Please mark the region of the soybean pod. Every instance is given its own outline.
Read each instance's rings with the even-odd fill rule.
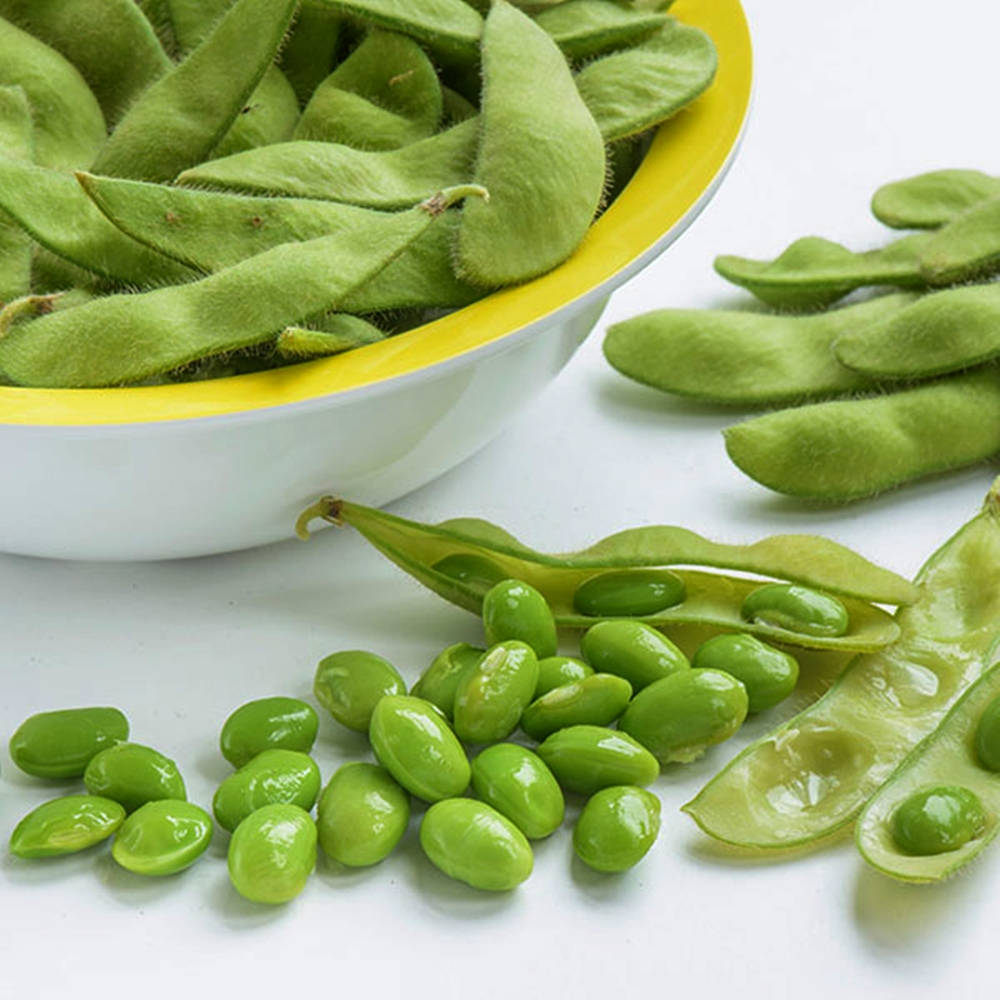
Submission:
[[[728,843],[760,850],[791,848],[817,842],[846,827],[913,748],[936,727],[984,669],[986,655],[1000,634],[1000,478],[993,485],[980,512],[928,559],[915,581],[921,595],[917,602],[896,612],[900,638],[886,649],[855,658],[833,688],[818,701],[748,747],[683,808],[708,835]]]
[[[31,240],[18,223],[0,208],[0,305],[29,293],[31,280]],[[20,86],[0,87],[0,146],[5,156],[31,162],[34,150],[31,110],[24,90]]]
[[[569,0],[535,14],[535,21],[550,35],[567,57],[572,60],[589,59],[606,52],[636,44],[663,27],[668,21],[667,16],[656,11],[644,11],[601,0]]]
[[[929,172],[883,185],[874,193],[871,204],[873,214],[883,223],[894,228],[908,228],[931,229],[939,227],[970,207],[988,198],[1000,195],[1000,178],[974,170],[948,169]]]
[[[988,277],[1000,269],[1000,192],[998,195],[975,204],[957,215],[928,238],[919,255],[920,273],[932,284],[949,284],[971,279]]]

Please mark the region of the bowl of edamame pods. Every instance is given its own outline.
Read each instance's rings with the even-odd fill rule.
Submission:
[[[382,504],[434,478],[478,449],[562,368],[596,322],[610,293],[671,243],[711,197],[734,155],[749,102],[751,49],[739,1],[680,0],[673,6],[591,0],[551,3],[370,0],[203,0],[199,3],[89,0],[0,0],[0,450],[15,475],[4,492],[0,550],[76,558],[170,558],[237,549],[286,537],[303,502],[328,488]],[[103,23],[99,49],[84,24]]]

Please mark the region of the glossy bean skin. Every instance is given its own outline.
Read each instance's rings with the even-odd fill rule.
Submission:
[[[619,722],[620,729],[631,736],[650,751],[661,764],[692,761],[701,756],[708,747],[724,741],[736,733],[747,715],[748,699],[745,687],[733,677],[719,670],[693,669],[676,673],[647,687],[633,699]]]
[[[384,696],[406,694],[405,682],[392,664],[373,653],[361,650],[348,650],[331,654],[320,661],[315,672],[313,690],[318,701],[342,725],[359,732],[368,732],[375,704]]]
[[[594,617],[610,617],[646,616],[681,603],[686,593],[683,580],[672,572],[663,570],[629,570],[604,573],[584,581],[577,589],[573,597],[574,608],[582,614]]]
[[[69,795],[46,802],[29,813],[15,826],[10,838],[9,847],[11,854],[23,858],[39,858],[59,856],[84,850],[111,836],[125,819],[125,811],[119,803],[103,797],[88,795]]]
[[[530,645],[516,640],[508,640],[493,645],[459,681],[456,687],[453,713],[455,734],[464,741],[475,743],[497,742],[512,734],[533,696],[538,676],[537,658]]]
[[[99,752],[127,740],[129,733],[129,721],[119,709],[110,707],[94,707],[58,710],[36,714],[23,721],[9,741],[9,752],[14,763],[23,771],[36,777],[60,779],[82,776],[90,760]]]
[[[216,820],[225,830],[233,831],[252,811],[273,803],[291,803],[308,812],[313,807],[319,794],[321,783],[319,768],[308,754],[293,750],[269,749],[263,751],[226,778],[217,788],[212,805]]]
[[[752,591],[744,600],[741,611],[746,620],[762,621],[792,632],[804,632],[815,635],[844,635],[849,627],[849,616],[847,610],[839,599],[812,589],[790,584],[767,584]]]
[[[373,710],[369,735],[377,759],[401,786],[414,795],[428,802],[433,802],[462,794],[468,786],[470,778],[469,763],[461,744],[443,717],[431,703],[411,696],[391,695],[380,700]]]
[[[986,819],[981,802],[976,795],[967,789],[955,786],[939,786],[912,795],[899,806],[893,817],[893,837],[898,847],[906,853],[916,855],[934,855],[956,850],[980,834],[986,826]]]
[[[320,846],[330,858],[348,867],[367,867],[378,863],[390,854],[406,831],[410,816],[410,800],[406,792],[385,769],[368,763],[356,762],[342,765],[330,780],[319,799],[317,824]]]
[[[243,897],[253,902],[276,905],[289,902],[301,892],[315,866],[317,851],[317,830],[312,818],[298,806],[287,804],[270,804],[251,813],[234,831],[228,850],[228,869],[232,884]]]
[[[183,800],[159,800],[145,804],[127,817],[118,831],[112,846],[112,856],[119,865],[134,873],[149,876],[164,876],[174,874],[191,866],[207,849],[212,840],[213,830],[211,817],[200,807]]]
[[[594,669],[582,660],[572,657],[555,656],[539,659],[539,671],[534,696],[537,699],[553,689],[564,685],[580,681],[594,674]]]
[[[1000,179],[974,170],[958,170],[950,169],[930,172],[883,185],[873,195],[871,206],[873,214],[885,224],[895,228],[938,228],[969,207],[1000,193]]]
[[[186,799],[185,784],[175,762],[152,748],[134,743],[120,743],[99,752],[89,761],[83,775],[84,783],[91,794],[110,798],[122,804],[128,814],[148,802],[161,799]]]
[[[544,597],[533,587],[521,581],[509,579],[498,583],[486,593],[483,599],[483,620],[487,644],[491,646],[509,640],[518,640],[530,646],[538,658],[556,655],[558,643],[555,622]]]
[[[433,804],[425,815],[420,828],[420,843],[427,857],[445,874],[478,889],[493,891],[509,891],[528,878],[533,868],[533,855],[530,845],[522,832],[509,820],[487,804],[470,799],[451,798]]]
[[[542,839],[554,832],[562,823],[565,807],[562,791],[552,773],[537,754],[516,744],[498,743],[480,752],[471,762],[472,788],[476,795],[514,823],[528,839]]]
[[[716,636],[709,639],[696,650],[690,663],[693,669],[707,668],[722,671],[734,677],[745,686],[748,697],[748,713],[753,714],[774,706],[790,695],[794,689],[799,675],[799,665],[794,657],[749,635],[736,633]]]
[[[557,730],[580,724],[607,726],[624,712],[632,695],[632,687],[626,679],[610,674],[596,673],[581,680],[552,689],[535,700],[525,709],[521,719],[521,729],[533,739],[541,741]]]
[[[621,620],[598,622],[581,637],[581,651],[584,658],[596,671],[621,677],[628,681],[634,691],[638,692],[650,684],[677,671],[688,669],[690,665],[684,653],[660,632],[644,623]]]
[[[427,700],[436,706],[450,722],[453,717],[456,690],[463,677],[474,668],[485,653],[485,649],[466,643],[456,643],[442,650],[420,677],[410,692],[414,696]]]
[[[591,725],[577,725],[556,731],[545,739],[537,749],[538,756],[543,760],[565,790],[588,795],[608,786],[624,784],[645,786],[652,783],[659,775],[659,765],[655,757],[642,745],[626,733]]]
[[[307,753],[312,749],[318,730],[318,718],[314,709],[303,701],[289,697],[277,696],[250,701],[236,709],[226,720],[220,733],[220,749],[223,756],[235,767],[241,767],[265,749],[286,749]]]
[[[658,798],[644,788],[629,786],[613,786],[598,791],[586,803],[574,828],[573,843],[575,854],[588,866],[598,871],[611,873],[622,872],[634,866],[647,854],[658,836],[660,825],[660,803]]]
[[[1000,695],[998,695],[984,709],[976,725],[975,736],[975,755],[980,765],[991,772],[1000,772]]]

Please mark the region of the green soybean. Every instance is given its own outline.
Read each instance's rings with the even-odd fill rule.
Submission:
[[[929,235],[919,257],[920,273],[931,285],[951,284],[971,279],[980,279],[994,275],[1000,266],[1000,190],[997,195],[971,206],[954,217],[936,232]]]
[[[483,618],[486,641],[491,646],[507,640],[518,640],[530,646],[539,658],[555,655],[558,643],[555,623],[551,611],[542,594],[530,585],[518,580],[508,579],[497,583],[483,597]]]
[[[873,214],[885,224],[895,228],[937,228],[974,204],[1000,194],[1000,179],[978,171],[949,169],[929,172],[881,186],[873,196],[871,206]]]
[[[15,220],[0,209],[0,304],[27,295],[31,288],[31,267],[32,245],[28,235]],[[0,147],[6,157],[31,161],[34,155],[33,124],[30,106],[23,88],[16,86],[0,86]]]
[[[383,696],[406,694],[406,685],[396,668],[385,659],[373,653],[360,650],[347,650],[329,655],[320,660],[315,673],[313,690],[317,699],[337,721],[348,728],[361,732],[368,732],[374,706]]]
[[[458,737],[466,742],[483,743],[503,740],[513,732],[533,696],[538,676],[537,657],[532,648],[522,641],[506,640],[491,646],[469,671],[463,674],[456,687],[454,706],[454,729]]]
[[[89,793],[112,799],[122,804],[128,814],[148,802],[161,799],[186,799],[185,784],[175,762],[153,748],[133,743],[121,743],[99,751],[88,763],[82,777]]]
[[[659,776],[659,765],[655,757],[629,734],[594,725],[574,725],[551,734],[537,747],[537,753],[553,773],[561,786],[568,791],[589,795],[605,787],[622,784],[647,786]]]
[[[318,802],[318,832],[320,846],[331,859],[350,867],[363,867],[377,864],[390,854],[407,830],[410,814],[410,802],[407,794],[385,769],[368,763],[356,762],[340,766],[324,790]]]
[[[509,891],[527,879],[533,869],[533,854],[525,835],[509,820],[487,804],[470,799],[452,798],[434,804],[427,811],[420,826],[420,843],[427,857],[445,874],[478,889],[493,891]]]
[[[162,876],[174,874],[191,866],[207,849],[212,839],[213,831],[211,817],[200,807],[183,800],[159,800],[145,804],[126,818],[119,829],[112,845],[112,856],[119,865],[134,873],[149,876]]]
[[[29,813],[16,825],[10,837],[9,848],[11,853],[21,858],[39,858],[63,855],[84,850],[111,836],[120,826],[125,818],[125,811],[119,803],[107,798],[90,795],[69,795],[46,802]]]
[[[317,830],[312,818],[298,806],[278,803],[265,806],[250,814],[234,831],[228,850],[228,869],[232,884],[243,897],[253,902],[275,904],[289,902],[303,890],[316,862]]]
[[[975,729],[975,756],[980,765],[991,772],[1000,772],[1000,694],[983,709]]]
[[[799,664],[793,656],[765,643],[751,635],[732,633],[712,637],[699,646],[692,657],[691,666],[695,669],[705,668],[725,672],[744,684],[748,698],[748,713],[753,714],[774,706],[789,696],[795,688],[799,674]]]
[[[791,632],[803,632],[813,635],[837,636],[845,634],[849,627],[849,616],[846,608],[839,599],[812,589],[792,584],[767,584],[754,590],[745,598],[741,610],[743,617],[749,621],[763,622]]]
[[[892,826],[893,837],[900,850],[913,855],[934,855],[956,850],[980,834],[986,826],[986,818],[980,799],[968,789],[955,786],[938,786],[912,795],[899,805],[893,817]]]
[[[315,803],[320,790],[321,780],[318,765],[306,754],[295,750],[279,749],[267,749],[258,754],[223,781],[216,790],[212,805],[215,818],[225,830],[234,830],[246,816],[263,806],[275,803],[291,803],[308,812]]]
[[[313,707],[296,698],[278,696],[253,700],[239,707],[226,720],[220,733],[220,750],[224,758],[239,769],[262,751],[273,749],[292,750],[307,753],[312,749],[318,730],[318,717]]]
[[[469,763],[461,744],[443,717],[431,703],[411,696],[391,695],[380,699],[373,712],[369,734],[372,747],[379,762],[403,788],[419,798],[432,802],[462,794],[468,786],[470,778]]]
[[[9,752],[14,763],[23,771],[34,776],[53,779],[60,779],[82,776],[90,760],[101,751],[127,740],[129,733],[129,721],[119,709],[111,707],[86,707],[45,712],[33,715],[21,723],[9,741]]]
[[[638,692],[648,685],[674,672],[687,669],[690,665],[687,658],[679,648],[658,630],[643,623],[624,620],[613,620],[598,623],[586,631],[581,639],[581,651],[584,658],[596,671],[621,677],[629,682],[634,691]]]
[[[514,743],[498,743],[480,752],[471,762],[472,786],[476,795],[514,823],[528,839],[542,839],[554,832],[562,823],[565,807],[563,795],[554,776],[538,755]]]
[[[581,98],[565,59],[551,38],[528,17],[503,0],[496,0],[486,18],[482,44],[483,88],[479,143],[473,179],[489,191],[491,200],[465,206],[456,247],[456,263],[460,276],[473,283],[489,287],[526,281],[562,263],[578,245],[593,220],[602,195],[605,173],[604,143],[595,122]],[[524,176],[534,177],[532,185],[524,185]]]
[[[669,19],[663,14],[655,11],[645,11],[610,3],[605,0],[568,0],[537,13],[534,19],[553,39],[569,60],[586,60],[609,51],[634,45],[663,27]]]
[[[673,572],[661,570],[624,570],[604,573],[584,581],[577,589],[573,597],[574,608],[582,614],[597,617],[644,616],[649,615],[683,602],[685,595],[684,581]]]
[[[555,688],[580,681],[594,674],[594,669],[582,660],[571,657],[555,656],[540,659],[538,665],[538,680],[533,697],[538,698]]]
[[[445,557],[434,564],[433,570],[442,575],[460,581],[465,585],[479,589],[484,594],[494,586],[508,578],[502,568],[494,561],[478,555],[457,553]]]
[[[609,674],[596,673],[579,681],[554,688],[536,699],[524,710],[520,725],[524,732],[533,739],[540,741],[559,729],[578,724],[609,725],[624,712],[632,695],[632,686],[623,678]]]
[[[770,413],[735,425],[724,431],[727,454],[744,473],[773,490],[797,496],[842,502],[870,495],[931,474],[979,462],[1000,452],[1000,373],[985,369],[889,393],[860,399],[824,402]]]
[[[693,761],[702,755],[708,747],[723,742],[738,731],[748,713],[748,698],[746,689],[741,682],[727,673],[711,669],[693,669],[676,673],[650,685],[638,694],[629,705],[619,723],[619,728],[648,749],[661,764]]]
[[[654,844],[660,830],[660,803],[657,797],[642,787],[614,786],[599,791],[587,801],[574,828],[573,839],[574,850],[580,860],[597,871],[612,873],[625,871],[640,862]]]
[[[485,649],[464,642],[451,645],[440,652],[422,674],[411,690],[411,694],[434,704],[450,721],[453,717],[456,690],[463,677],[475,667],[485,653]]]
[[[343,22],[335,12],[319,7],[300,5],[296,19],[283,45],[280,56],[280,68],[292,86],[301,106],[306,104],[316,87],[332,71],[342,33]]]

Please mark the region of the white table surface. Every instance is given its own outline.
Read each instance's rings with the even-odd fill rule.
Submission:
[[[665,807],[661,839],[641,866],[620,877],[599,876],[572,862],[568,825],[537,848],[535,874],[517,892],[496,896],[474,892],[438,874],[420,854],[413,828],[400,851],[376,869],[346,874],[323,862],[303,895],[287,907],[266,909],[243,902],[227,885],[222,834],[198,866],[176,878],[144,881],[121,870],[100,850],[46,864],[0,859],[0,998],[73,997],[267,996],[290,989],[334,997],[740,996],[744,997],[967,996],[993,980],[1000,888],[1000,850],[943,887],[907,888],[865,869],[849,841],[796,860],[758,864],[722,859],[677,807],[768,722],[761,720],[693,766],[669,769],[655,786]],[[217,730],[229,711],[248,699],[281,692],[309,698],[315,661],[337,648],[370,647],[397,663],[410,681],[446,643],[479,638],[476,619],[428,594],[346,530],[239,554],[170,564],[86,565],[0,556],[0,735],[37,710],[91,703],[118,704],[132,719],[134,739],[162,748],[180,762],[193,800],[206,804],[228,768],[214,750]],[[933,4],[924,0],[746,0],[756,46],[756,103],[741,154],[713,203],[673,249],[615,296],[604,319],[609,322],[655,306],[717,306],[742,301],[710,269],[714,253],[771,256],[800,234],[820,233],[863,249],[887,236],[866,210],[871,191],[884,181],[927,169],[965,166],[1000,172],[996,84],[1000,7],[978,0]],[[720,410],[681,405],[618,377],[601,359],[601,326],[556,381],[500,438],[454,472],[392,506],[399,513],[431,521],[469,513],[493,519],[543,550],[575,548],[620,528],[645,523],[680,523],[722,540],[748,540],[780,529],[823,532],[906,575],[977,508],[998,466],[981,466],[839,510],[807,506],[777,497],[743,477],[726,459],[719,430],[736,417]],[[1,757],[0,835],[50,793]],[[367,754],[366,744],[326,719],[316,753],[325,776],[341,761]]]

